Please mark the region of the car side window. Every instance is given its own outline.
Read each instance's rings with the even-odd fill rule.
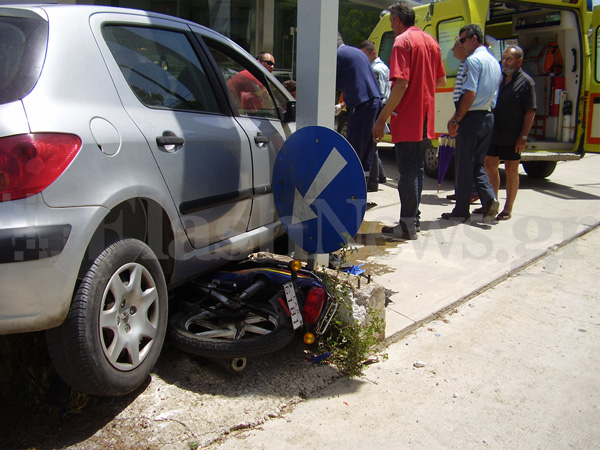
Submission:
[[[284,96],[280,89],[276,86],[270,81],[268,81],[270,88],[276,103],[277,107],[282,114],[284,114],[286,110],[286,106],[288,101],[287,97]]]
[[[246,116],[253,116],[280,119],[279,115],[275,104],[271,96],[267,87],[262,81],[265,78],[257,74],[256,76],[247,68],[251,66],[245,62],[239,57],[227,54],[226,51],[216,47],[212,43],[205,39],[209,49],[219,68],[226,82],[228,88],[240,114]]]
[[[119,25],[115,24],[103,27],[103,36],[130,87],[141,102],[151,108],[221,113],[215,94],[204,68],[186,35],[176,31],[153,28]]]

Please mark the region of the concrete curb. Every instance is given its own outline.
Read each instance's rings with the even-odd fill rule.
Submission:
[[[569,244],[579,238],[586,235],[600,227],[600,221],[588,229],[581,232],[564,241],[549,248],[544,252],[540,254],[518,267],[513,269],[508,273],[498,278],[449,304],[440,310],[433,312],[428,316],[412,325],[397,331],[386,337],[383,341],[383,345],[387,347],[401,340],[406,336],[412,333],[426,324],[438,319],[463,304],[486,291],[495,287],[509,278],[518,274],[548,255]]]
[[[470,223],[456,224],[439,219],[442,212],[450,212],[454,203],[445,198],[453,189],[453,180],[445,180],[438,192],[437,180],[425,177],[421,206],[422,231],[416,241],[388,241],[379,233],[383,225],[394,225],[398,222],[399,202],[396,188],[397,176],[393,151],[385,147],[379,150],[389,180],[376,192],[368,194],[368,201],[377,205],[367,210],[361,229],[350,246],[358,249],[357,255],[350,254],[351,262],[362,266],[373,280],[385,288],[393,291],[392,304],[386,307],[386,346],[396,342],[415,330],[520,272],[542,258],[600,226],[600,216],[588,214],[590,201],[600,199],[596,188],[596,175],[600,169],[600,156],[589,155],[581,161],[560,163],[550,179],[541,180],[528,177],[521,168],[520,175],[520,189],[511,220],[486,227],[478,223],[474,214]],[[501,171],[502,181],[499,199],[502,207],[505,196],[503,169]]]

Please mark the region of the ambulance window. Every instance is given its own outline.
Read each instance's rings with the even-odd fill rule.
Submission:
[[[454,57],[452,50],[455,41],[459,34],[461,28],[466,25],[464,18],[461,17],[449,20],[439,21],[438,28],[437,38],[441,49],[442,57],[447,76],[452,77],[456,76],[460,62],[459,60]]]
[[[393,45],[394,44],[395,36],[393,32],[385,32],[382,36],[379,51],[379,56],[384,63],[389,66],[389,62]]]
[[[596,48],[595,67],[595,79],[597,83],[600,83],[600,27],[598,27],[595,33],[596,37],[595,50]]]

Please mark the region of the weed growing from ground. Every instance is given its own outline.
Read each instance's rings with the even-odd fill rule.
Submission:
[[[341,265],[346,262],[348,253],[353,251],[346,245],[339,252],[340,262],[333,271],[322,270],[318,272],[331,296],[331,300],[338,305],[337,311],[325,335],[321,336],[318,342],[318,350],[319,354],[332,353],[326,360],[331,364],[343,375],[354,377],[362,375],[365,363],[372,357],[378,357],[387,358],[387,354],[383,353],[383,344],[380,337],[384,332],[384,320],[372,311],[368,310],[368,319],[363,324],[353,317],[352,299],[355,288],[352,282],[342,273]]]

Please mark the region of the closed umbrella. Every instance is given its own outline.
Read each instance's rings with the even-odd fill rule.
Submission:
[[[442,182],[445,176],[451,161],[453,155],[455,150],[455,139],[447,135],[441,135],[439,139],[438,154],[438,193]]]

